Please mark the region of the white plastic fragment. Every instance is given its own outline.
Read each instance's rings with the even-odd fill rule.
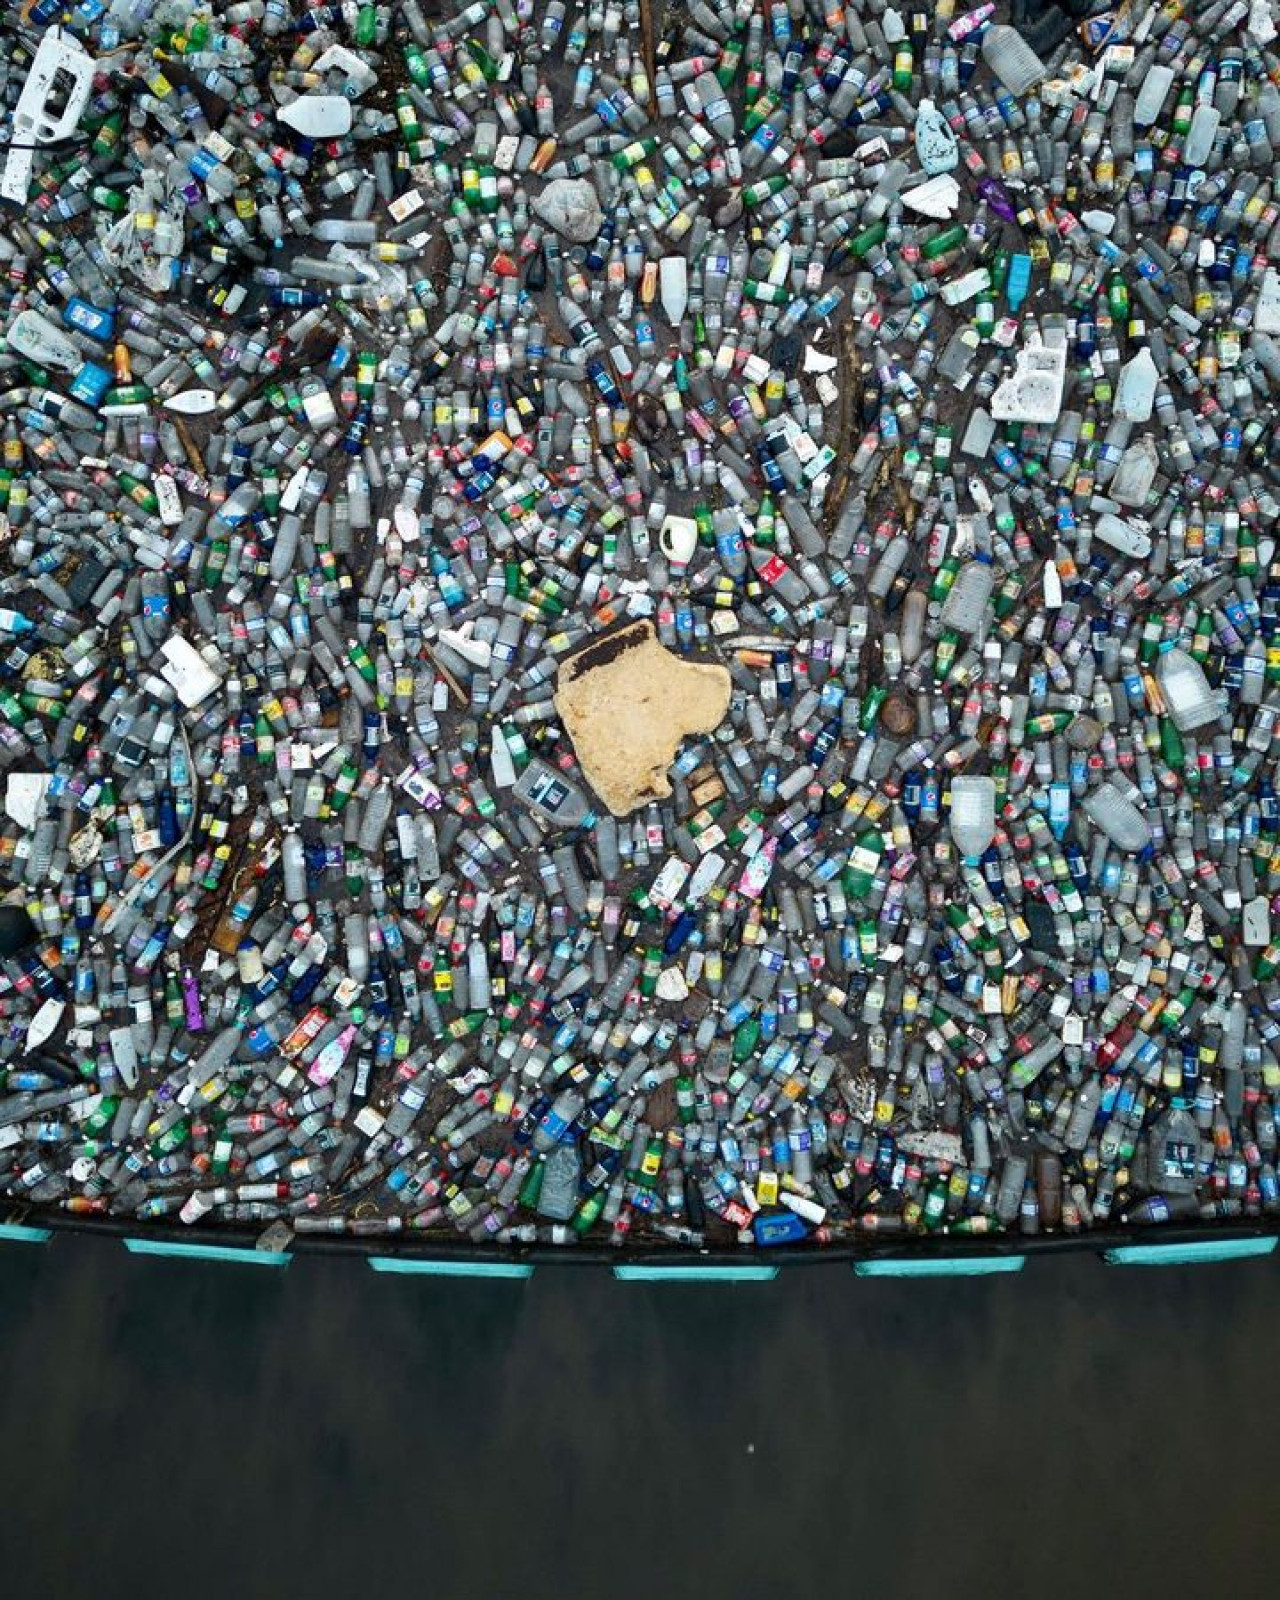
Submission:
[[[68,847],[68,854],[73,865],[78,870],[85,870],[100,856],[102,844],[102,836],[96,825],[90,825],[79,830],[72,838]]]
[[[697,524],[696,519],[669,514],[664,520],[659,533],[659,544],[669,560],[685,564],[690,561],[697,546]]]
[[[277,110],[278,119],[305,137],[316,139],[327,139],[344,136],[350,130],[353,120],[352,102],[346,95],[304,94]]]
[[[181,497],[174,478],[169,473],[158,473],[153,477],[152,486],[157,500],[158,512],[161,522],[166,526],[176,526],[181,523],[183,516],[183,507]]]
[[[655,986],[657,997],[665,1001],[681,1002],[688,998],[690,991],[682,969],[678,966],[669,966],[660,973]]]
[[[1151,553],[1152,543],[1150,537],[1131,522],[1107,511],[1099,516],[1094,527],[1095,538],[1121,553],[1134,559],[1142,559]]]
[[[121,1079],[127,1089],[132,1089],[137,1085],[139,1062],[133,1027],[121,1026],[110,1030],[108,1037],[112,1057]]]
[[[990,275],[986,267],[977,267],[946,283],[942,290],[941,297],[946,305],[953,307],[964,303],[976,296],[990,285]]]
[[[84,364],[84,356],[67,334],[39,312],[29,308],[22,311],[13,319],[5,333],[5,341],[10,349],[40,365],[67,372],[77,372]]]
[[[1247,24],[1247,30],[1259,45],[1265,45],[1277,38],[1277,29],[1269,0],[1251,0]]]
[[[332,44],[314,61],[311,70],[320,78],[336,71],[345,79],[343,93],[356,97],[373,87],[378,81],[378,76],[369,63],[354,51],[344,45]]]
[[[587,179],[562,178],[551,181],[531,204],[534,213],[563,237],[574,243],[587,243],[596,237],[603,222],[603,211],[594,185]]]
[[[815,349],[811,346],[806,346],[803,359],[803,372],[808,373],[826,374],[836,369],[839,364],[838,359]]]
[[[491,647],[486,641],[475,639],[472,635],[472,624],[468,622],[462,630],[442,629],[439,635],[440,641],[470,664],[482,670],[487,669],[491,659]]]
[[[5,813],[25,829],[35,827],[50,780],[48,774],[31,772],[10,772],[7,776],[5,799]]]

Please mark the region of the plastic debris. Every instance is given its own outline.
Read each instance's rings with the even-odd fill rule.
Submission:
[[[645,802],[664,798],[672,791],[667,773],[684,737],[715,731],[728,709],[731,687],[729,672],[719,664],[688,663],[659,643],[653,624],[641,620],[582,647],[559,664],[554,703],[588,782],[616,817],[627,815]]]
[[[83,3],[65,11],[38,1],[3,12],[0,334],[0,1191],[12,1206],[198,1227],[448,1241],[786,1249],[943,1234],[1008,1236],[1279,1217],[1279,744],[1280,65],[1268,6],[978,7],[545,0],[333,6]]]
[[[280,121],[309,139],[328,139],[342,136],[350,131],[353,121],[352,101],[345,95],[327,95],[308,94],[300,96],[280,109],[278,113]]]
[[[996,420],[1045,424],[1055,422],[1060,410],[1066,371],[1066,349],[1064,343],[1052,345],[1032,344],[1017,352],[1015,373],[999,385],[992,396],[991,413]],[[1145,492],[1135,503],[1145,503]]]
[[[0,199],[21,205],[27,201],[35,149],[69,137],[78,125],[88,102],[96,64],[79,43],[56,26],[48,28],[41,39],[12,115],[7,154],[0,178]]]

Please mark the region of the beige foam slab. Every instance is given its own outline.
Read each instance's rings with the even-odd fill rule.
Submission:
[[[554,703],[588,782],[614,815],[623,817],[649,801],[671,794],[668,770],[684,737],[712,731],[726,715],[731,692],[730,675],[723,666],[688,662],[661,646],[651,623],[643,620],[596,640],[560,663]]]

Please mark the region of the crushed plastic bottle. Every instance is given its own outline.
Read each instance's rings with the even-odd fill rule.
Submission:
[[[949,1234],[1018,1236],[1280,1216],[1275,1105],[1280,1091],[1279,744],[1280,65],[1260,7],[1138,4],[1043,27],[999,6],[829,4],[390,0],[383,5],[36,4],[4,12],[0,366],[0,1191],[11,1205],[147,1222],[483,1243],[777,1249]]]

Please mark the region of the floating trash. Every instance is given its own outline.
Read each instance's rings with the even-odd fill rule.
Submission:
[[[46,5],[4,10],[0,346],[0,1189],[11,1204],[143,1220],[495,1243],[782,1247],[893,1236],[1033,1234],[1277,1214],[1275,1099],[1280,1090],[1277,459],[1280,64],[1268,5],[1124,6],[1085,18],[856,4],[488,3]]]

